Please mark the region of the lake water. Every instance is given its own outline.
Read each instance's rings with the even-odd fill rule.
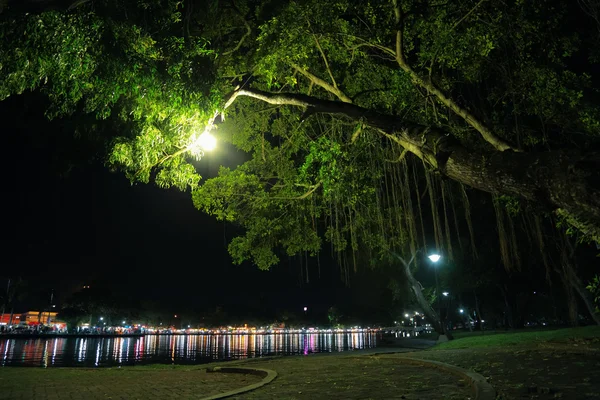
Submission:
[[[372,332],[357,332],[353,333],[315,333],[208,335],[149,335],[138,337],[112,337],[106,338],[90,337],[70,338],[0,339],[0,366],[62,367],[66,366],[99,367],[156,363],[181,364],[199,364],[222,360],[231,360],[276,355],[294,355],[315,353],[348,351],[376,347],[377,343],[377,334]]]

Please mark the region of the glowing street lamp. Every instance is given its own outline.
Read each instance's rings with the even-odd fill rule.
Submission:
[[[449,292],[442,292],[442,295],[446,297],[449,295]]]
[[[463,311],[465,310],[461,309],[459,311],[461,314],[465,312]]]
[[[215,150],[217,142],[215,137],[210,133],[210,129],[208,128],[199,135],[194,134],[191,139],[192,139],[191,143],[187,148],[194,157],[201,158],[204,154],[204,152]]]
[[[434,263],[440,260],[441,256],[438,254],[433,254],[427,257]]]
[[[205,131],[198,137],[197,141],[197,145],[203,150],[207,151],[211,151],[215,149],[216,147],[216,138],[211,134],[207,131]]]

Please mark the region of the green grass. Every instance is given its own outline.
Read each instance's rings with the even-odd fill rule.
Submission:
[[[537,344],[545,342],[560,341],[566,341],[574,339],[579,339],[600,338],[600,326],[587,326],[589,327],[571,328],[552,330],[539,330],[527,331],[521,330],[509,332],[458,332],[454,334],[455,340],[436,345],[432,350],[442,350],[481,347],[490,347],[509,346],[529,344]]]

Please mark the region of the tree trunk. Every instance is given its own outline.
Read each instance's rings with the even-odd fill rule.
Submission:
[[[419,306],[420,306],[427,318],[431,321],[435,331],[441,335],[446,335],[449,341],[453,339],[452,333],[446,331],[440,318],[440,317],[432,307],[422,293],[422,286],[419,281],[417,281],[412,274],[409,264],[405,262],[401,257],[397,257],[401,262],[402,265],[401,270],[411,289]]]
[[[578,327],[578,311],[577,302],[572,286],[567,282],[565,282],[565,289],[567,301],[568,310],[569,324],[573,327]]]
[[[512,309],[510,303],[509,304],[507,293],[508,289],[505,290],[502,286],[498,285],[503,297],[505,306],[505,320],[506,318],[505,326],[511,329],[514,329],[514,322],[512,313]]]
[[[478,297],[475,291],[473,292],[475,300],[475,304],[477,315],[479,322],[480,329],[483,333],[484,330],[483,323],[483,318],[481,313],[479,304]]]
[[[307,116],[314,113],[326,113],[342,115],[369,126],[423,160],[440,173],[454,180],[489,193],[510,195],[526,199],[558,213],[573,225],[594,239],[600,242],[600,152],[581,153],[578,149],[540,152],[486,151],[468,149],[453,139],[450,133],[431,127],[409,122],[397,117],[343,102],[323,100],[306,95],[287,93],[270,93],[252,89],[243,89],[234,92],[224,108],[229,107],[238,96],[249,96],[274,105],[291,105],[305,108]]]
[[[579,278],[571,271],[569,280],[572,287],[582,300],[586,308],[596,325],[600,325],[600,315],[595,312],[595,308],[593,303],[590,298],[590,294],[585,287]]]

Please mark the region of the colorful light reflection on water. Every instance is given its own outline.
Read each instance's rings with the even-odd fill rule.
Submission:
[[[221,360],[241,359],[274,355],[293,355],[326,352],[337,352],[376,347],[377,341],[376,334],[372,332],[356,332],[352,333],[310,333],[223,335],[149,335],[138,337],[122,337],[100,338],[95,337],[19,339],[0,339],[0,366],[24,366],[47,367],[75,366],[96,367],[158,363],[181,364],[198,364]]]

